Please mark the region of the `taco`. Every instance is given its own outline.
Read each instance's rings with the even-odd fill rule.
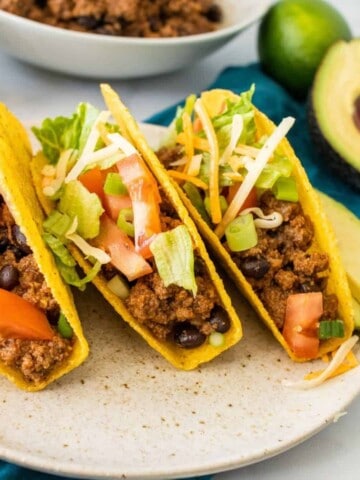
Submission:
[[[253,88],[239,95],[226,90],[214,90],[202,93],[200,97],[189,96],[183,107],[179,107],[158,156],[176,185],[177,190],[206,242],[241,291],[293,360],[302,361],[313,359],[335,350],[350,337],[353,329],[353,317],[350,294],[344,270],[339,258],[334,236],[313,189],[300,162],[285,137],[295,119],[286,118],[277,127],[263,114],[255,108],[252,102]]]
[[[76,367],[85,360],[88,354],[88,345],[83,335],[80,323],[70,291],[59,275],[52,255],[48,250],[42,237],[42,223],[44,218],[32,184],[30,169],[31,149],[25,130],[4,105],[0,103],[0,307],[1,311],[0,326],[0,374],[5,376],[19,387],[28,391],[35,391],[43,389],[50,383]]]
[[[237,342],[242,334],[240,322],[194,224],[162,167],[153,163],[154,154],[146,142],[135,121],[114,91],[107,85],[102,85],[102,92],[109,110],[100,111],[88,104],[80,104],[73,116],[45,120],[40,127],[32,129],[43,147],[32,163],[33,177],[37,192],[47,216],[43,226],[47,234],[46,240],[53,253],[59,270],[69,285],[82,286],[91,280],[117,312],[156,350],[175,366],[184,369],[191,369],[211,359]],[[83,269],[87,277],[75,277],[68,269],[64,260],[70,252]]]

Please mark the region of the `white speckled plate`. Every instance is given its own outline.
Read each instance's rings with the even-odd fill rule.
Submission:
[[[244,340],[214,361],[192,372],[177,371],[152,350],[114,314],[111,308],[91,286],[85,294],[76,294],[78,307],[91,348],[89,360],[75,371],[53,384],[45,392],[30,394],[19,391],[4,379],[0,379],[0,457],[31,468],[81,478],[145,479],[174,478],[220,471],[240,467],[276,455],[307,439],[338,417],[360,390],[360,367],[327,382],[315,390],[299,391],[282,386],[282,380],[298,380],[315,365],[292,363],[234,289],[231,294],[244,324]],[[154,139],[162,130],[148,125],[145,130]]]

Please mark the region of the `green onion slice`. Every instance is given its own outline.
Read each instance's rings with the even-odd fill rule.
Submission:
[[[273,192],[277,200],[281,200],[293,202],[298,202],[299,197],[298,196],[297,188],[295,180],[293,177],[285,178],[287,177],[280,177],[276,182],[273,187]]]
[[[237,217],[226,227],[225,231],[225,235],[229,249],[234,252],[244,251],[253,247],[257,244],[258,241],[257,234],[252,214],[250,213],[245,215],[241,215]]]
[[[72,338],[73,334],[73,330],[67,319],[63,313],[60,313],[59,318],[57,323],[57,327],[58,331],[63,338],[67,338],[68,339]]]
[[[319,324],[318,337],[321,339],[327,339],[336,337],[337,338],[341,337],[340,338],[344,337],[345,334],[344,329],[344,324],[342,320],[322,320]]]
[[[134,227],[133,223],[131,223],[133,220],[133,210],[130,208],[125,208],[121,209],[118,216],[117,223],[118,226],[125,234],[129,236],[134,237]]]
[[[106,179],[104,185],[104,191],[106,194],[113,195],[123,195],[128,193],[127,189],[122,180],[119,174],[114,172],[111,172],[107,174]]]

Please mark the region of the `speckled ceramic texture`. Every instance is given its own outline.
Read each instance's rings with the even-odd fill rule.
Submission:
[[[120,37],[78,32],[53,27],[10,14],[0,10],[0,48],[19,59],[48,69],[89,78],[120,78],[141,77],[174,71],[193,64],[221,47],[258,19],[266,10],[272,0],[222,0],[223,22],[220,28],[214,32],[175,38],[146,38]]]
[[[80,478],[109,479],[167,479],[221,471],[247,465],[277,454],[303,441],[336,419],[360,390],[360,367],[329,381],[315,390],[300,391],[282,385],[282,380],[300,380],[303,375],[322,364],[294,364],[242,300],[232,285],[226,282],[244,325],[244,339],[236,346],[211,362],[194,371],[186,372],[175,370],[114,314],[111,308],[92,287],[76,295],[76,301],[91,350],[90,358],[81,366],[42,392],[30,394],[18,390],[4,379],[0,379],[0,457],[36,469]],[[161,130],[149,127],[148,131],[155,134]]]

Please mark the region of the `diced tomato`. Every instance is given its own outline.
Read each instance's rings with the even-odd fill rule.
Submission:
[[[140,254],[135,251],[134,245],[127,235],[119,229],[114,221],[112,220],[104,213],[100,220],[100,234],[94,241],[95,245],[105,250],[110,255],[112,264],[131,281],[143,276],[152,272],[152,268]]]
[[[244,210],[248,208],[255,207],[258,205],[257,192],[255,187],[253,187],[250,191],[241,208],[240,211]],[[228,187],[227,200],[228,204],[230,204],[238,190],[241,185],[240,183],[236,183]]]
[[[108,172],[104,170],[100,170],[100,168],[94,168],[90,170],[79,176],[79,181],[86,187],[89,192],[97,194],[103,204],[104,194],[104,189],[103,191],[105,180],[106,180],[106,176]]]
[[[110,218],[116,222],[118,218],[120,210],[127,208],[132,208],[132,203],[129,195],[114,195],[104,194],[103,206],[106,212],[110,217]]]
[[[318,322],[323,313],[323,297],[321,292],[312,292],[308,293],[289,295],[287,301],[284,325],[282,333],[286,341],[289,345],[292,351],[300,358],[314,358],[317,356],[320,342],[317,333]]]
[[[54,337],[54,332],[51,327],[45,314],[28,301],[17,295],[4,289],[0,289],[0,307],[1,311],[0,320],[0,337],[9,339],[50,340]]]
[[[149,246],[155,235],[161,232],[160,213],[159,204],[161,200],[156,180],[155,179],[139,155],[134,154],[116,163],[118,170],[123,182],[127,188],[131,199],[134,219],[133,221],[135,233],[135,250],[145,258],[150,258],[152,255]]]
[[[109,195],[104,192],[104,186],[106,179],[108,173],[116,171],[116,167],[104,170],[97,168],[92,169],[86,172],[79,177],[79,181],[92,193],[97,194],[101,201],[103,207],[108,215],[116,222],[118,218],[120,210],[124,208],[131,208],[131,198],[127,195]]]

